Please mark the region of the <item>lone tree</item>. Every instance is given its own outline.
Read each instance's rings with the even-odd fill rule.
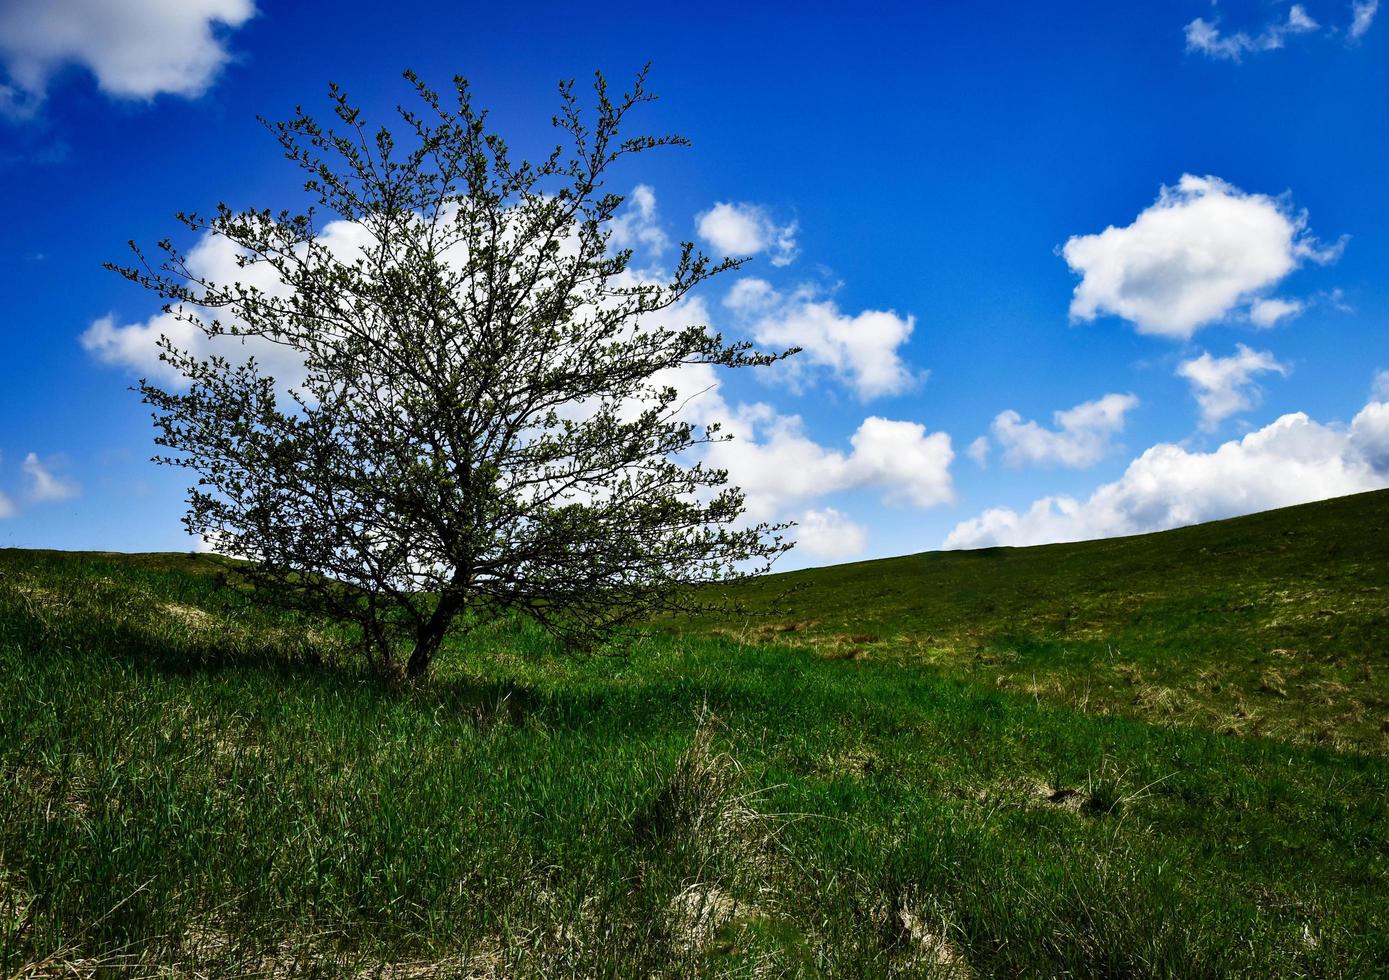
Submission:
[[[326,237],[317,214],[252,210],[178,215],[190,230],[230,241],[249,283],[208,281],[169,240],[153,262],[132,243],[138,262],[114,270],[161,295],[166,310],[210,338],[255,338],[288,349],[303,370],[291,379],[272,379],[255,358],[231,359],[225,342],[203,357],[160,338],[160,355],[186,382],[170,391],[141,380],[164,453],[155,460],[196,472],[184,525],[228,553],[244,556],[258,595],[356,625],[368,660],[394,672],[407,651],[406,676],[424,677],[446,634],[507,610],[521,610],[567,642],[589,646],[650,611],[698,602],[690,586],[761,571],[787,547],[776,525],[742,523],[743,496],[722,471],[700,465],[698,446],[725,438],[716,425],[693,425],[673,381],[682,365],[760,366],[794,352],[764,353],[696,326],[667,326],[662,317],[699,283],[740,263],[710,260],[685,242],[670,274],[653,283],[632,271],[630,250],[611,247],[612,221],[623,199],[603,186],[612,165],[628,155],[688,142],[680,136],[620,135],[631,109],[652,100],[643,69],[630,92],[614,98],[599,73],[592,110],[582,110],[571,82],[560,85],[559,145],[540,163],[514,161],[459,77],[450,103],[407,71],[420,105],[398,109],[408,141],[368,129],[343,92],[329,86],[338,128],[323,127],[299,108],[291,120],[268,125],[289,159],[308,173],[305,189],[353,234]]]

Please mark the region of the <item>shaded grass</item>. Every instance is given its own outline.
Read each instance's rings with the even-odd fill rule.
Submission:
[[[255,609],[244,595],[184,569],[182,560],[1,552],[0,557],[0,974],[185,972],[299,976],[721,975],[1374,976],[1389,959],[1389,764],[1375,752],[1348,752],[1308,739],[1225,734],[1199,717],[1133,704],[1080,706],[1071,671],[1084,654],[1068,640],[1059,667],[1021,642],[1059,594],[1039,578],[1004,629],[963,599],[955,627],[932,597],[938,631],[974,637],[993,662],[969,670],[892,646],[906,621],[862,591],[863,621],[839,644],[821,621],[776,635],[822,637],[822,643],[748,642],[694,630],[642,640],[624,657],[565,657],[526,622],[512,621],[453,643],[429,687],[389,692],[339,656],[332,630]],[[1182,607],[1182,573],[1171,571],[1172,595],[1139,604],[1153,632],[1147,648],[1123,601],[1080,598],[1092,627],[1124,634],[1124,659],[1141,671],[1178,670],[1187,648],[1164,640],[1197,629],[1161,618]],[[1350,697],[1373,697],[1375,620],[1365,613],[1363,645],[1317,655],[1344,661]],[[1224,675],[1240,698],[1298,702],[1304,688],[1242,667]],[[1277,588],[1257,558],[1206,573],[1214,591],[1236,588],[1235,567]],[[1236,648],[1257,633],[1234,613],[1206,626]],[[850,569],[820,571],[823,603]],[[1190,656],[1219,666],[1214,638]],[[1355,659],[1371,666],[1371,680],[1356,682]],[[1325,557],[1321,576],[1343,574]]]

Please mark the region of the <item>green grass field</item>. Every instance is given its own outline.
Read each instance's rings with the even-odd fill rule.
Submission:
[[[428,686],[388,691],[343,655],[332,628],[258,610],[204,558],[0,551],[0,976],[1252,976],[1368,977],[1389,973],[1389,491],[1144,537],[1041,548],[924,555],[767,577],[739,590],[753,613],[658,623],[623,655],[567,657],[525,621],[500,623],[452,643]]]

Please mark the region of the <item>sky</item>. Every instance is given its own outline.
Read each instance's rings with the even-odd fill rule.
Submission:
[[[160,373],[153,342],[167,325],[154,298],[101,267],[168,236],[192,248],[173,215],[216,206],[304,209],[301,179],[256,118],[286,119],[297,105],[327,116],[326,84],[340,83],[376,124],[410,96],[404,68],[441,87],[462,73],[515,151],[538,156],[551,146],[557,82],[602,70],[619,85],[650,60],[650,87],[662,97],[636,123],[689,136],[693,146],[638,155],[613,180],[627,197],[618,234],[646,267],[659,268],[684,240],[751,261],[704,286],[682,313],[727,335],[804,352],[773,370],[720,375],[702,404],[739,438],[711,452],[747,492],[751,517],[798,522],[787,568],[958,547],[1029,544],[1131,534],[1389,486],[1389,22],[1374,0],[1159,0],[1149,3],[880,4],[766,3],[707,8],[644,4],[323,3],[312,0],[0,0],[0,546],[143,551],[199,548],[180,525],[188,473],[152,464],[154,427],[132,384]]]

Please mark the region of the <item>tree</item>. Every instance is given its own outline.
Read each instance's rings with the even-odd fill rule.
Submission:
[[[581,109],[572,82],[560,84],[559,145],[541,163],[515,162],[459,77],[451,106],[409,71],[420,105],[398,109],[408,139],[402,147],[385,127],[372,135],[342,90],[329,86],[338,129],[323,127],[299,108],[289,122],[267,123],[289,159],[309,174],[304,187],[318,202],[304,214],[218,207],[213,215],[179,214],[187,229],[233,243],[246,282],[209,282],[169,240],[155,265],[132,241],[137,263],[112,269],[161,295],[167,311],[216,342],[216,352],[200,357],[161,336],[160,355],[186,382],[170,391],[141,379],[163,452],[154,461],[196,472],[184,525],[225,552],[250,559],[242,568],[260,596],[354,624],[369,661],[395,671],[407,648],[406,675],[425,676],[446,633],[518,609],[570,644],[593,645],[653,610],[698,604],[695,586],[764,570],[787,547],[777,525],[742,523],[743,495],[723,471],[701,465],[698,447],[727,437],[716,426],[692,424],[674,381],[683,365],[765,366],[793,352],[765,353],[697,326],[668,327],[663,321],[692,288],[741,262],[712,260],[685,242],[669,276],[655,283],[633,273],[630,250],[611,248],[612,223],[623,198],[604,189],[605,178],[618,160],[658,147],[687,144],[682,136],[621,136],[629,112],[650,100],[643,69],[630,92],[614,99],[599,73],[592,110]],[[226,339],[290,349],[303,373],[276,381],[254,357],[232,360]],[[353,233],[327,241],[316,209],[325,209]]]

